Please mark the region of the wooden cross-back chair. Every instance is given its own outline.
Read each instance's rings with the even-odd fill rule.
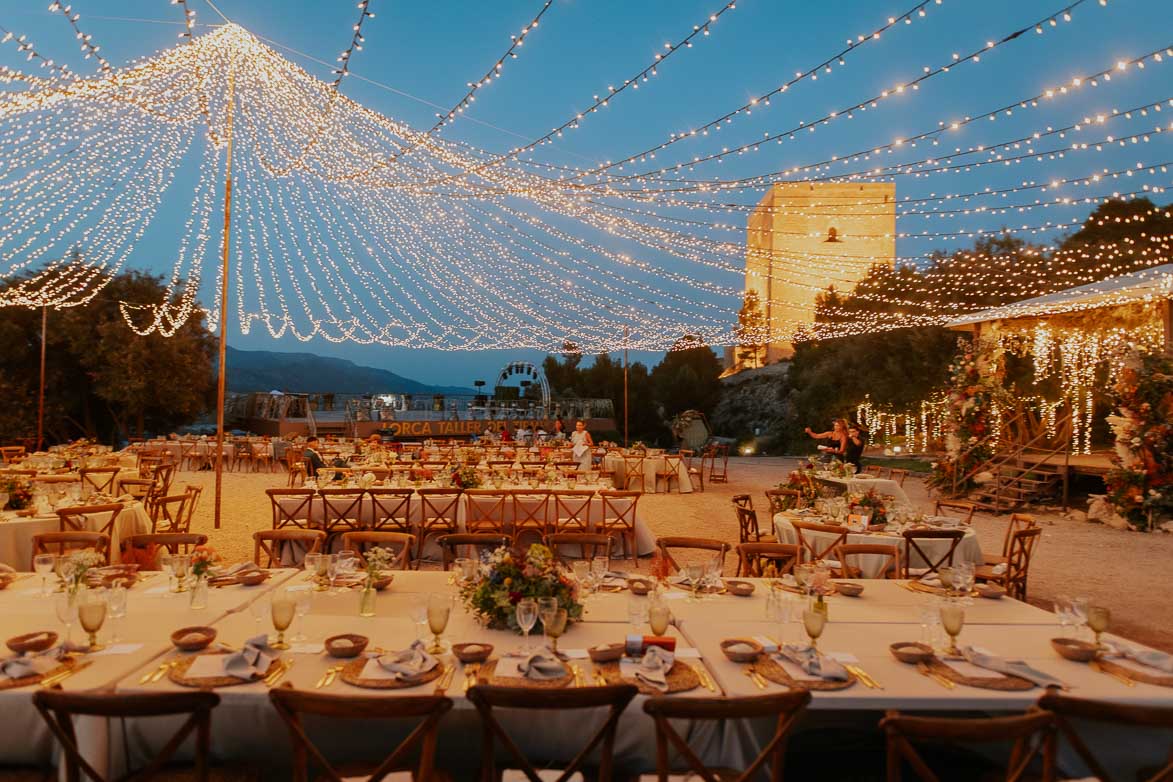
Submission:
[[[909,470],[901,468],[892,468],[889,472],[889,478],[894,481],[902,488],[909,474]]]
[[[644,470],[645,455],[623,455],[624,471],[623,489],[628,491],[637,480],[640,486],[641,491],[646,490],[646,478]]]
[[[1036,519],[1032,514],[1012,513],[1007,524],[1001,555],[988,554],[984,555],[984,564],[993,565],[1005,563],[1008,557],[1013,533],[1025,529],[1029,529],[1038,526]]]
[[[731,501],[735,507],[751,509],[753,508],[752,496],[748,494],[738,494],[731,497]]]
[[[597,556],[606,556],[609,560],[614,539],[599,533],[562,532],[549,534],[546,539],[546,544],[551,550],[555,558],[564,565],[569,566],[570,562],[575,559],[592,560]],[[575,557],[563,555],[563,550],[569,547],[576,547],[579,551],[579,556]]]
[[[104,564],[109,562],[110,540],[109,536],[101,533],[85,531],[69,531],[65,532],[50,532],[33,535],[31,540],[33,558],[40,554],[54,554],[61,557],[73,551],[87,549],[92,549],[104,557]],[[30,561],[30,570],[34,569],[32,561]]]
[[[413,534],[383,531],[354,531],[341,534],[341,549],[355,551],[362,557],[367,550],[376,547],[390,549],[395,556],[391,564],[392,569],[406,570],[410,568],[415,539]]]
[[[549,518],[550,490],[526,489],[511,491],[511,503],[513,511],[512,534],[514,545],[518,545],[524,535],[544,539],[551,526]]]
[[[682,457],[678,454],[665,454],[663,457],[664,463],[663,467],[655,472],[654,486],[657,491],[662,480],[664,483],[666,493],[671,491],[672,482],[676,481],[678,492],[680,488],[680,472],[682,468]]]
[[[835,558],[839,561],[842,577],[855,579],[864,578],[862,568],[854,563],[856,557],[865,556],[879,556],[887,558],[882,565],[879,578],[895,579],[901,577],[900,550],[897,545],[889,544],[851,544],[845,543],[838,546],[835,550]]]
[[[563,533],[576,532],[584,533],[592,531],[592,503],[595,493],[591,490],[559,490],[551,493],[553,510],[550,526],[551,531],[555,533]]]
[[[0,446],[0,463],[7,464],[13,464],[21,461],[25,458],[26,450],[22,444],[17,446]]]
[[[963,524],[968,525],[972,523],[972,518],[976,510],[976,505],[972,502],[960,500],[938,499],[935,504],[934,515],[946,515],[942,511],[951,511],[960,515]]]
[[[97,782],[115,779],[98,772],[86,758],[86,753],[80,748],[73,717],[94,717],[109,720],[143,719],[186,716],[180,727],[145,766],[117,779],[126,780],[168,779],[176,770],[167,766],[189,737],[195,735],[194,778],[200,782],[207,782],[209,768],[211,712],[220,702],[220,696],[211,691],[196,691],[153,693],[123,693],[66,692],[62,690],[46,688],[34,693],[32,702],[61,748],[66,782],[80,782],[83,778]]]
[[[1004,573],[994,573],[994,566],[982,565],[975,569],[975,577],[980,581],[1000,584],[1010,596],[1026,601],[1027,584],[1033,549],[1041,537],[1042,530],[1039,526],[1012,532]]]
[[[964,530],[956,529],[941,529],[939,530],[906,530],[902,535],[904,543],[903,556],[903,577],[908,578],[938,573],[940,567],[946,565],[952,566],[956,550],[965,534]],[[921,545],[921,541],[945,540],[950,541],[943,554],[934,559]],[[913,566],[914,556],[919,556],[919,560],[925,562],[924,566]]]
[[[186,506],[188,499],[188,493],[157,498],[152,506],[152,533],[159,532],[168,532],[181,533],[189,530],[184,526],[187,519]]]
[[[585,772],[588,759],[597,764],[590,778],[599,782],[610,782],[613,778],[613,755],[618,719],[639,690],[635,686],[625,684],[594,687],[546,689],[522,687],[504,687],[478,684],[468,690],[467,696],[479,713],[483,728],[481,774],[482,782],[497,782],[495,743],[500,742],[509,756],[511,764],[516,763],[529,782],[543,782],[533,761],[522,751],[497,720],[493,712],[494,708],[514,710],[564,712],[608,708],[606,718],[578,753],[558,773],[557,782],[567,782],[578,772]],[[586,736],[585,724],[580,723],[579,727]]]
[[[791,520],[791,523],[796,533],[802,561],[832,560],[835,549],[846,542],[849,531],[846,527]],[[821,533],[832,536],[830,540],[818,540],[813,533]]]
[[[739,543],[769,542],[774,540],[774,536],[769,534],[763,535],[760,529],[756,511],[751,507],[746,507],[735,505],[735,511],[738,519],[739,529]]]
[[[872,475],[878,478],[882,477],[884,468],[879,465],[869,465],[862,470],[866,474]]]
[[[312,489],[296,488],[274,488],[265,490],[271,502],[272,518],[272,529],[290,528],[307,529],[313,526],[311,519],[312,503],[316,495],[316,491]]]
[[[728,468],[729,446],[721,444],[712,447],[709,478],[710,483],[724,483],[728,482]]]
[[[422,555],[427,539],[434,536],[447,535],[459,532],[458,513],[461,491],[454,489],[439,488],[431,489],[425,488],[418,491],[421,513],[418,535],[416,560],[422,559]]]
[[[434,782],[434,775],[438,725],[453,705],[453,701],[441,695],[425,695],[390,697],[354,695],[339,696],[294,689],[288,685],[269,689],[269,699],[289,732],[293,755],[292,778],[294,782],[308,782],[311,778],[339,782],[358,778],[379,781],[391,772],[410,769],[418,782]],[[312,740],[306,730],[302,716],[352,722],[354,728],[363,728],[379,720],[412,721],[416,723],[408,735],[380,762],[362,770],[362,777],[356,777],[354,771],[337,767]],[[310,767],[319,772],[311,777]]]
[[[737,575],[743,577],[763,577],[768,565],[772,565],[779,576],[793,571],[794,565],[798,564],[800,555],[799,547],[794,544],[768,543],[742,543],[737,546],[738,564]]]
[[[656,542],[657,549],[662,558],[667,562],[673,573],[678,572],[681,568],[671,551],[707,551],[716,555],[719,559],[719,568],[723,571],[726,557],[731,548],[729,544],[723,541],[715,539],[694,537],[669,536],[658,538]]]
[[[104,553],[107,559],[110,559],[109,541],[114,538],[113,531],[118,518],[123,509],[122,505],[118,503],[83,506],[58,509],[59,527],[59,532],[97,532],[107,537],[107,547]],[[101,516],[109,513],[109,518],[95,520],[96,524],[92,527],[89,521],[91,516]]]
[[[373,512],[369,528],[373,531],[388,531],[415,534],[411,519],[411,510],[413,490],[408,488],[372,488],[367,491],[372,507]]]
[[[796,489],[782,488],[777,488],[764,491],[772,515],[778,513],[796,509],[802,507],[803,503],[802,493]]]
[[[195,485],[186,485],[184,491],[187,498],[184,508],[184,519],[183,523],[184,531],[190,531],[193,516],[201,498],[203,487]]]
[[[90,491],[97,493],[111,494],[114,489],[115,478],[120,471],[120,467],[97,467],[95,468],[83,468],[79,470],[83,493]]]
[[[134,548],[148,549],[153,545],[165,550],[171,555],[182,554],[188,554],[194,547],[207,545],[208,536],[203,534],[165,532],[161,533],[139,534],[128,536],[122,540],[121,544],[123,551]]]
[[[624,551],[630,558],[633,565],[637,562],[638,555],[636,535],[636,519],[638,502],[641,496],[641,492],[617,491],[600,491],[599,495],[601,500],[601,516],[596,525],[596,531],[618,539],[623,543]]]
[[[288,475],[287,486],[291,488],[298,486],[304,485],[307,475],[306,464],[304,458],[304,448],[294,447],[291,446],[286,449],[284,457]]]
[[[695,451],[690,449],[683,449],[679,452],[684,464],[685,471],[694,487],[703,493],[704,489],[704,460],[702,455],[701,462],[699,467],[693,465],[693,460],[696,456]]]
[[[253,532],[254,548],[253,562],[259,567],[267,568],[282,567],[283,549],[287,546],[303,547],[305,551],[299,561],[295,553],[292,559],[296,565],[304,560],[304,554],[320,552],[325,543],[326,535],[325,531],[294,528],[285,528],[281,529],[261,530]]]
[[[662,697],[649,698],[644,704],[644,711],[653,718],[656,730],[656,769],[659,780],[696,777],[705,782],[746,782],[763,778],[762,774],[768,768],[770,782],[781,782],[787,741],[796,722],[811,700],[810,690],[798,689],[787,692],[751,697],[730,698]],[[698,756],[678,729],[680,725],[692,726],[696,722],[775,719],[773,734],[752,761],[742,769],[710,767]],[[672,764],[673,752],[679,760]]]
[[[1134,705],[1074,698],[1049,689],[1039,700],[1038,706],[1054,715],[1058,742],[1068,743],[1094,777],[1103,782],[1118,782],[1118,778],[1111,775],[1081,736],[1080,731],[1094,732],[1106,726],[1127,727],[1130,734],[1139,740],[1139,734],[1148,735],[1157,731],[1173,731],[1173,707]],[[1135,776],[1138,782],[1167,782],[1173,779],[1173,747],[1168,738],[1163,742],[1154,736],[1151,745],[1155,749],[1162,743],[1167,747],[1162,765],[1146,768]],[[1130,746],[1140,746],[1140,741],[1133,741]],[[1079,722],[1078,729],[1072,720]]]
[[[1054,780],[1054,716],[1045,711],[1034,710],[1021,715],[978,718],[954,718],[907,716],[891,711],[879,722],[886,739],[886,779],[890,782],[902,782],[902,766],[906,763],[921,782],[941,782],[941,778],[933,771],[914,747],[913,741],[990,744],[1011,742],[1012,746],[1005,770],[1005,782],[1022,782],[1036,777],[1029,775],[1029,768],[1037,756],[1042,758],[1042,780]]]
[[[466,501],[465,528],[469,533],[503,533],[506,525],[506,509],[510,502],[512,494],[510,490],[482,489],[469,489],[464,492]]]
[[[449,570],[457,557],[457,552],[462,549],[469,553],[468,548],[478,559],[483,552],[490,552],[504,546],[509,546],[511,541],[508,535],[485,533],[454,533],[440,536],[437,540],[442,553],[442,567],[445,571]]]

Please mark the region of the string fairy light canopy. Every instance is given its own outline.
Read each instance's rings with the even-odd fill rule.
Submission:
[[[691,132],[673,134],[656,147],[580,169],[536,160],[531,154],[582,123],[590,108],[543,136],[500,154],[440,134],[501,71],[553,3],[546,1],[501,57],[430,128],[421,131],[351,100],[340,89],[362,44],[370,1],[357,2],[358,18],[330,82],[317,79],[234,23],[198,36],[187,0],[173,0],[184,13],[180,45],[123,67],[112,67],[82,28],[74,8],[57,2],[49,9],[66,17],[98,71],[83,77],[43,57],[23,38],[7,38],[40,67],[37,75],[4,70],[0,78],[25,87],[0,96],[0,221],[0,306],[77,306],[95,298],[157,225],[162,211],[182,204],[163,300],[151,305],[123,303],[123,318],[138,333],[172,334],[197,311],[219,329],[220,311],[203,305],[231,293],[233,319],[244,333],[260,328],[272,336],[444,349],[531,348],[560,351],[568,341],[584,352],[671,348],[684,333],[713,345],[737,342],[736,316],[748,278],[768,274],[778,285],[812,292],[853,279],[842,256],[814,251],[770,251],[769,272],[746,270],[746,244],[721,232],[744,231],[744,225],[707,219],[719,211],[742,214],[751,207],[724,199],[789,177],[842,182],[961,176],[990,165],[1046,165],[1058,159],[1091,157],[1105,146],[1137,148],[1137,160],[1118,167],[1090,163],[1076,176],[1046,172],[1015,186],[939,192],[899,200],[898,220],[1036,212],[1017,226],[898,230],[893,237],[925,244],[1012,232],[1028,237],[1078,225],[1081,219],[1051,215],[1051,209],[1164,192],[1172,159],[1146,146],[1169,136],[1170,123],[1147,119],[1168,107],[1167,91],[1126,108],[1081,115],[1068,124],[927,158],[850,171],[838,167],[926,144],[1005,108],[937,126],[916,136],[745,179],[710,182],[683,179],[683,170],[736,153],[736,148],[637,173],[626,170],[693,143],[789,93],[789,87],[843,65],[862,45],[879,46],[880,34],[909,25],[942,1],[922,2],[859,36],[785,83]],[[1068,251],[1046,246],[1030,250],[1012,270],[998,259],[978,259],[965,281],[975,296],[935,297],[932,273],[877,291],[860,290],[858,301],[903,307],[835,311],[832,322],[810,324],[811,305],[767,301],[804,313],[791,319],[772,317],[763,341],[804,339],[944,322],[978,308],[980,287],[1014,280],[1023,297],[1086,281],[1089,256],[1103,272],[1129,271],[1167,259],[1170,237],[1154,233],[1135,246]],[[859,111],[939,78],[1038,27],[1068,20],[1080,1],[1052,8],[1046,16],[859,105]],[[736,4],[728,2],[594,104],[600,107],[638,88],[672,55],[686,50]],[[1168,49],[1143,53],[1010,104],[1026,106],[1166,60]],[[859,218],[860,200],[828,200],[807,210]],[[235,202],[228,237],[220,236],[225,180],[231,181]],[[1102,137],[1107,123],[1124,124],[1135,117],[1146,124]],[[923,255],[897,260],[924,267]],[[228,254],[228,275],[221,272],[221,249]],[[771,227],[773,234],[811,235]]]

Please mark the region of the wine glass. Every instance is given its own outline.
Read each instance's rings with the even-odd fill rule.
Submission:
[[[1077,628],[1088,623],[1088,614],[1089,598],[1080,596],[1072,599],[1070,603],[1072,619]]]
[[[657,636],[661,636],[665,635],[670,624],[671,614],[669,607],[665,602],[658,600],[649,605],[648,610],[648,619],[653,635]]]
[[[785,643],[786,631],[787,626],[791,620],[794,602],[788,594],[779,589],[771,589],[767,594],[766,610],[767,620],[778,623],[780,635],[779,644]]]
[[[947,594],[954,591],[954,578],[955,574],[954,567],[949,565],[943,565],[938,568],[938,576],[942,586]]]
[[[296,615],[298,619],[298,629],[296,634],[293,639],[296,642],[304,642],[308,639],[305,632],[304,621],[306,616],[310,613],[312,606],[313,590],[308,588],[298,589],[295,595],[295,605]]]
[[[1111,618],[1111,610],[1104,606],[1093,605],[1087,608],[1087,623],[1089,628],[1093,631],[1095,639],[1095,643],[1098,648],[1101,644],[1101,634],[1107,630],[1109,626]]]
[[[685,565],[684,572],[691,588],[691,600],[699,600],[699,593],[704,575],[705,570],[703,565],[697,564]]]
[[[811,649],[817,651],[817,641],[822,634],[827,620],[827,613],[812,607],[804,609],[803,614],[803,619],[804,627],[809,639]]]
[[[322,555],[319,553],[306,553],[304,557],[303,564],[304,569],[308,575],[306,580],[316,581],[318,570],[318,563]]]
[[[591,571],[590,563],[584,560],[574,560],[572,563],[572,572],[576,581],[583,587],[584,591],[589,591]]]
[[[609,557],[604,555],[594,556],[590,563],[590,570],[595,589],[600,589],[604,584],[609,567]]]
[[[79,595],[77,606],[77,612],[80,623],[83,629],[88,635],[88,651],[93,652],[106,648],[97,641],[97,633],[103,625],[107,614],[107,603],[105,595],[99,590],[89,590]]]
[[[533,650],[528,640],[530,632],[536,623],[538,616],[538,604],[533,598],[524,598],[517,603],[516,608],[516,619],[519,626],[523,631],[524,637],[522,652],[528,654]]]
[[[277,633],[277,640],[271,644],[272,648],[281,650],[288,649],[289,645],[285,641],[285,632],[292,623],[296,609],[296,602],[286,589],[282,589],[273,594],[270,604],[270,613],[273,626]]]
[[[1053,611],[1058,616],[1061,627],[1061,635],[1065,637],[1070,633],[1073,618],[1071,614],[1071,598],[1065,595],[1058,595],[1053,602]]]
[[[565,631],[567,624],[568,614],[566,609],[556,609],[548,615],[544,622],[544,629],[546,634],[550,639],[550,649],[557,656],[557,643],[558,639]]]
[[[58,620],[61,621],[65,628],[65,645],[71,643],[71,630],[77,611],[73,598],[67,593],[63,593],[57,597],[54,606]]]
[[[37,574],[41,576],[41,592],[42,598],[50,594],[48,586],[48,577],[54,570],[56,566],[56,555],[52,554],[37,554],[34,558],[34,569]]]
[[[434,593],[428,596],[427,609],[427,620],[429,628],[433,635],[433,643],[429,650],[433,654],[445,652],[445,648],[441,636],[448,624],[453,601],[449,595]]]
[[[328,557],[327,574],[330,584],[330,589],[332,593],[337,593],[336,580],[343,566],[342,561],[339,555],[322,555]]]
[[[119,620],[126,618],[128,606],[128,590],[120,584],[111,588],[107,596],[108,612],[111,622],[111,643],[118,643],[120,639],[118,634]]]
[[[960,656],[960,650],[957,645],[957,639],[964,625],[965,615],[964,608],[959,602],[950,601],[943,604],[940,608],[941,623],[950,640],[949,648],[946,653],[955,656]]]
[[[187,590],[186,582],[190,560],[190,556],[185,554],[177,554],[171,556],[171,568],[177,583],[177,592],[183,592]]]

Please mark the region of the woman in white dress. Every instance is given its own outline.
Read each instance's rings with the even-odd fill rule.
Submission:
[[[575,431],[571,433],[570,439],[573,445],[572,456],[578,463],[578,471],[589,471],[592,466],[592,451],[594,443],[582,420],[577,420],[575,426]]]

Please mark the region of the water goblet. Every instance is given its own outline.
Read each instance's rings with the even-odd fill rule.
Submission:
[[[34,557],[34,571],[41,576],[41,596],[44,597],[50,594],[48,586],[48,577],[54,570],[56,566],[56,555],[50,554],[39,554]]]
[[[77,610],[75,602],[77,596],[72,596],[66,592],[57,597],[54,604],[55,611],[58,619],[65,626],[65,636],[64,643],[68,645],[71,641],[71,631],[75,617],[77,616]]]
[[[1092,605],[1087,608],[1087,624],[1094,634],[1095,643],[1098,648],[1101,644],[1101,636],[1103,632],[1107,631],[1111,618],[1111,610],[1104,606]]]
[[[1089,598],[1081,596],[1077,596],[1072,599],[1070,603],[1071,611],[1073,622],[1077,628],[1086,625],[1088,621],[1088,614]]]
[[[307,580],[315,583],[318,573],[318,564],[322,556],[320,553],[311,553],[305,553],[303,564],[304,569],[307,574]]]
[[[802,615],[804,627],[809,640],[810,648],[817,651],[817,641],[822,634],[827,620],[827,613],[812,607],[805,608]]]
[[[272,624],[277,633],[277,639],[271,646],[275,649],[283,650],[290,648],[285,639],[285,632],[293,622],[296,610],[296,602],[287,589],[280,589],[275,592],[270,602],[270,613]]]
[[[409,614],[412,620],[414,627],[417,641],[422,639],[424,635],[424,629],[427,625],[428,621],[428,599],[426,595],[421,594],[415,596],[409,607]]]
[[[110,589],[107,596],[108,613],[111,620],[111,643],[116,643],[120,641],[118,630],[121,620],[126,617],[128,608],[128,590],[119,583]]]
[[[327,574],[329,580],[331,593],[339,593],[336,584],[336,580],[344,566],[339,556],[338,554],[333,555],[322,555],[328,557]]]
[[[954,592],[954,567],[949,565],[943,565],[938,568],[938,576],[942,586],[947,594]]]
[[[427,609],[427,619],[429,628],[433,635],[433,643],[428,651],[434,654],[441,653],[446,650],[441,637],[448,624],[453,601],[449,595],[432,593],[428,598]]]
[[[1058,595],[1053,602],[1053,611],[1058,617],[1061,628],[1061,636],[1066,637],[1072,632],[1071,597],[1064,595]]]
[[[296,642],[304,642],[309,639],[305,632],[304,621],[306,616],[310,613],[312,606],[313,594],[313,590],[309,588],[303,588],[295,591],[295,608],[297,619],[297,632],[293,639]]]
[[[477,579],[479,564],[477,560],[472,558],[468,558],[460,565],[461,575],[463,580],[466,584],[474,582]]]
[[[524,636],[522,652],[527,654],[533,651],[529,641],[529,634],[536,623],[538,618],[538,602],[531,598],[524,598],[517,603],[516,608],[516,619],[519,627],[522,629]]]
[[[691,589],[691,595],[690,600],[694,601],[699,600],[700,591],[705,571],[704,566],[699,564],[691,564],[685,566],[684,570],[685,576]]]
[[[187,590],[186,582],[190,563],[190,555],[177,554],[171,556],[171,568],[177,583],[177,587],[175,591],[181,593]]]
[[[101,629],[107,614],[107,605],[106,596],[99,590],[88,590],[78,596],[77,611],[79,622],[84,630],[88,635],[88,651],[92,652],[104,649],[105,645],[99,643],[97,639],[97,632]]]
[[[606,575],[609,570],[609,556],[602,555],[593,557],[590,563],[590,572],[596,589],[600,589],[603,585],[606,578]]]
[[[960,650],[957,645],[957,639],[964,625],[965,615],[964,608],[958,601],[948,601],[940,607],[941,623],[950,640],[947,655],[960,656]]]
[[[567,624],[568,614],[565,609],[557,609],[549,614],[544,623],[544,630],[546,635],[550,640],[550,649],[556,656],[558,652],[557,645],[558,639],[565,631]]]
[[[590,563],[584,560],[574,560],[572,563],[572,573],[576,581],[583,586],[584,591],[589,591],[591,576],[591,572]]]

